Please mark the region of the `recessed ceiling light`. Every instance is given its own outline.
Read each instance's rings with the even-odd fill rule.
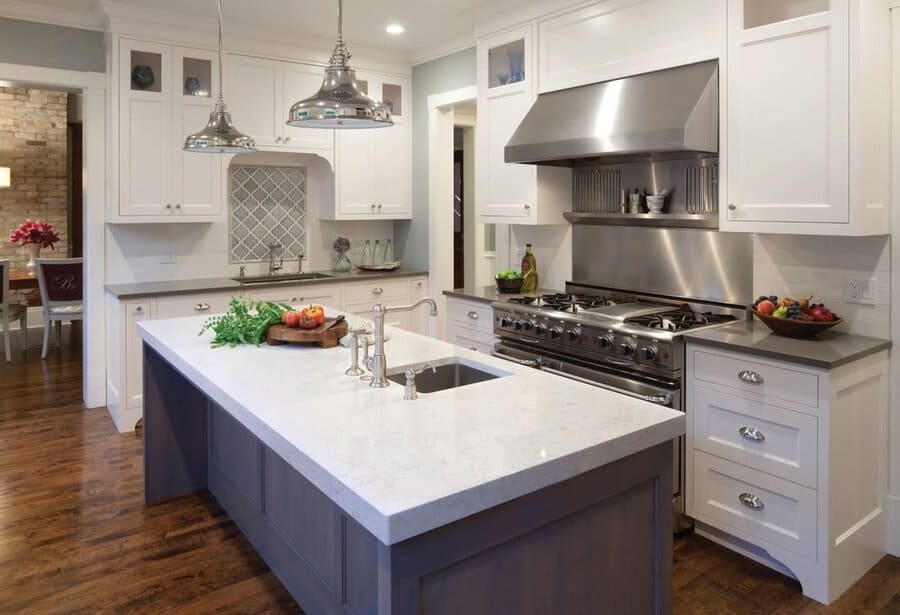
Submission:
[[[393,35],[398,35],[404,33],[406,29],[402,25],[398,24],[391,24],[386,27],[386,32]]]

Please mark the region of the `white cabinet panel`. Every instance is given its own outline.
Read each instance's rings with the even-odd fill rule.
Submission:
[[[789,32],[782,24],[733,32],[729,55],[728,84],[728,154],[727,197],[729,219],[742,221],[829,222],[845,223],[849,221],[848,168],[849,87],[846,21],[835,11],[801,19],[806,25],[794,24]],[[770,30],[765,35],[756,30]]]
[[[372,174],[372,197],[376,205],[376,213],[391,217],[411,215],[410,190],[410,154],[409,132],[404,124],[396,124],[392,127],[378,130],[373,136],[374,151],[371,160]]]
[[[287,110],[282,108],[282,63],[278,61],[230,54],[227,58],[226,99],[235,125],[244,133],[253,136],[258,146],[277,146],[276,139],[281,140],[283,122],[287,116]]]
[[[531,217],[535,199],[536,167],[530,165],[505,163],[504,150],[507,143],[530,108],[533,100],[530,92],[523,90],[513,91],[485,98],[483,107],[479,105],[479,116],[486,115],[487,122],[479,122],[479,134],[483,133],[485,159],[481,166],[486,174],[484,181],[486,188],[481,212],[482,216],[519,218]],[[482,174],[478,174],[476,181],[480,181]],[[486,113],[481,113],[482,107]]]
[[[128,408],[141,407],[143,398],[142,360],[143,346],[141,338],[137,335],[136,324],[151,318],[151,301],[141,301],[139,302],[130,302],[123,304],[124,314],[123,320],[125,327],[123,334],[125,348],[124,357],[126,365],[126,378],[123,404]]]
[[[375,213],[374,180],[372,171],[375,148],[374,143],[376,130],[394,130],[392,128],[365,130],[344,130],[337,133],[336,138],[337,149],[336,154],[336,218],[347,216],[353,217],[373,215]]]
[[[724,42],[725,4],[720,0],[695,0],[676,2],[669,0],[608,0],[541,21],[538,26],[539,54],[539,91],[547,92],[719,57]]]
[[[157,299],[154,317],[160,319],[177,318],[191,316],[220,314],[228,311],[230,301],[233,293],[203,293],[162,297]]]

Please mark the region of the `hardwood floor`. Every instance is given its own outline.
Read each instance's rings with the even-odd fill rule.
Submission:
[[[0,613],[134,613],[157,612],[196,613],[301,613],[299,608],[212,497],[206,494],[183,497],[150,507],[143,507],[142,446],[140,434],[118,434],[105,409],[85,410],[81,401],[80,341],[76,332],[70,345],[50,352],[47,362],[40,361],[38,350],[29,351],[27,358],[0,367]],[[690,533],[675,540],[675,612],[679,614],[791,614],[900,613],[900,559],[887,557],[828,609],[802,597],[798,583]]]

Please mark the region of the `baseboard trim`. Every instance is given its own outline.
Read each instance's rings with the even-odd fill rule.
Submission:
[[[896,496],[888,494],[885,500],[886,512],[887,540],[886,551],[892,555],[900,557],[900,496]]]

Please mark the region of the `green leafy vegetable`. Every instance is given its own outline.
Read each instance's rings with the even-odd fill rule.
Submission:
[[[273,324],[281,322],[282,315],[292,308],[283,304],[239,298],[235,297],[231,299],[229,311],[224,314],[211,317],[203,324],[199,336],[209,330],[215,334],[211,344],[215,347],[229,346],[233,347],[240,344],[249,344],[260,345],[265,339],[267,329]]]

